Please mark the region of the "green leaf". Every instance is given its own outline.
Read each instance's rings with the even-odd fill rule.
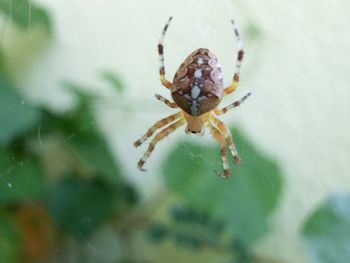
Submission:
[[[0,259],[2,263],[9,263],[18,262],[18,257],[20,250],[20,237],[18,229],[16,227],[11,221],[10,217],[4,214],[5,213],[0,213]]]
[[[71,90],[78,100],[77,108],[66,117],[64,121],[65,133],[67,139],[67,143],[72,147],[74,151],[81,160],[98,174],[116,185],[120,182],[120,176],[121,172],[115,156],[114,157],[106,141],[101,134],[96,123],[92,108],[94,100],[94,96],[81,86],[73,83],[66,83],[65,86]]]
[[[95,174],[97,174],[115,185],[120,183],[121,173],[120,166],[114,155],[113,155],[107,142],[103,137],[96,122],[93,112],[93,95],[83,89],[84,87],[76,84],[65,82],[65,87],[69,89],[77,98],[77,106],[72,111],[68,112],[63,115],[59,115],[44,111],[42,115],[44,120],[41,129],[42,133],[46,134],[53,130],[58,130],[63,133],[66,143],[71,147],[72,151],[81,162],[84,165]]]
[[[350,194],[343,194],[339,193],[330,197],[318,208],[312,214],[307,220],[302,231],[302,239],[304,246],[310,257],[312,262],[316,263],[341,263],[348,262],[350,258]]]
[[[26,132],[31,128],[38,124],[40,115],[39,111],[35,108],[29,105],[26,101],[16,90],[15,86],[10,81],[0,74],[0,121],[1,125],[0,134],[0,146],[8,144],[15,137]]]
[[[159,223],[152,223],[146,230],[146,235],[151,241],[155,242],[159,242],[163,240],[165,238],[169,231],[163,224]]]
[[[40,198],[44,191],[44,178],[40,170],[38,162],[32,158],[28,157],[27,159],[21,158],[14,160],[12,160],[11,156],[7,153],[1,153],[0,164],[0,203],[9,204],[13,204],[17,202],[26,200],[31,199],[35,199]]]
[[[282,180],[281,179],[281,173],[276,163],[265,156],[259,151],[241,134],[234,130],[233,135],[234,141],[242,159],[241,165],[231,168],[232,176],[227,180],[217,177],[214,171],[222,169],[219,146],[214,147],[202,146],[197,144],[186,142],[179,143],[177,147],[172,151],[164,165],[162,171],[166,185],[170,190],[192,207],[209,213],[213,216],[224,222],[237,239],[241,240],[246,246],[249,246],[267,231],[267,217],[276,205],[280,196]]]
[[[125,86],[123,82],[118,75],[115,74],[109,71],[103,71],[101,75],[102,79],[109,83],[117,92],[121,94],[124,92],[125,88]]]
[[[90,90],[89,91],[90,87],[73,82],[69,81],[63,81],[63,87],[68,91],[73,94],[73,95],[77,100],[77,108],[78,110],[82,110],[84,109],[88,110],[88,114],[91,114],[90,110],[91,104],[96,100],[94,99],[99,98],[97,94]]]
[[[47,204],[48,210],[57,225],[63,230],[68,232],[79,240],[83,240],[89,236],[94,230],[111,216],[114,210],[116,203],[115,189],[103,182],[98,180],[91,180],[87,181],[75,176],[67,176],[62,180],[60,181],[49,190],[47,197]]]
[[[46,10],[33,3],[33,0],[0,0],[0,12],[7,16],[13,22],[19,27],[24,30],[28,30],[30,27],[34,27],[38,26],[42,27],[45,31],[50,32],[51,30],[51,23],[49,15]]]
[[[80,137],[74,138],[68,141],[70,146],[72,146],[74,151],[84,164],[90,167],[97,174],[103,177],[115,185],[120,182],[120,176],[121,172],[104,139],[98,136],[90,136],[92,137],[78,138]]]
[[[112,153],[108,144],[99,132],[95,124],[95,121],[88,108],[80,108],[80,107],[73,112],[67,113],[63,116],[55,114],[46,110],[42,111],[42,117],[41,134],[46,135],[52,133],[52,131],[58,131],[62,133],[64,137],[64,143],[68,146],[75,158],[84,168],[92,173],[104,178],[115,185],[120,184],[121,176],[120,166],[116,158]]]

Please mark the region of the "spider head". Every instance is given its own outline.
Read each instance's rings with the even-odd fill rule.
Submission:
[[[204,133],[204,126],[205,122],[207,122],[210,112],[202,115],[198,116],[195,117],[188,114],[184,113],[184,116],[187,122],[187,126],[185,130],[186,133],[189,134],[194,134],[203,135]]]
[[[204,133],[203,124],[199,125],[195,125],[192,123],[190,124],[188,124],[185,130],[186,133],[189,134],[194,134],[203,135]]]

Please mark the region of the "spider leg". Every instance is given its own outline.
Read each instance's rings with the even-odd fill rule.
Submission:
[[[155,97],[159,100],[163,102],[168,106],[171,108],[178,108],[178,105],[177,107],[176,103],[170,101],[162,96],[158,94],[155,94]]]
[[[221,115],[225,113],[231,109],[237,107],[243,103],[251,94],[250,92],[248,93],[239,100],[232,103],[225,107],[221,109],[215,109],[214,112],[216,115]]]
[[[240,37],[238,30],[233,20],[231,20],[232,25],[234,30],[235,36],[238,42],[239,50],[238,52],[236,64],[234,76],[231,85],[224,89],[223,97],[231,93],[237,88],[239,81],[239,73],[241,66],[242,61],[244,56],[243,43],[243,42]]]
[[[171,124],[167,127],[165,128],[156,135],[150,143],[147,150],[146,151],[143,156],[139,161],[137,165],[138,167],[141,171],[145,171],[145,169],[143,167],[146,161],[149,157],[154,149],[157,143],[171,133],[186,123],[186,119],[182,118]]]
[[[164,27],[158,45],[159,62],[160,64],[159,71],[161,83],[167,88],[170,89],[172,88],[172,83],[167,80],[166,80],[165,76],[164,57],[163,53],[164,49],[163,43],[167,30],[172,19],[172,17],[171,16],[168,20],[168,21]]]
[[[233,142],[231,133],[230,133],[229,129],[225,126],[223,122],[212,115],[212,121],[220,131],[223,135],[230,150],[233,157],[234,162],[236,165],[240,163],[240,158],[238,153]]]
[[[226,146],[225,144],[225,140],[220,131],[214,125],[210,124],[210,127],[212,135],[219,143],[220,145],[220,150],[222,161],[223,166],[224,170],[224,174],[223,175],[219,173],[218,175],[221,177],[226,178],[228,178],[230,175],[230,170],[229,163],[228,159]]]
[[[182,117],[182,111],[181,111],[164,118],[157,122],[151,127],[149,129],[146,134],[144,134],[141,138],[134,142],[134,147],[138,147],[139,146],[143,143],[150,137],[151,137],[156,130],[163,127],[168,124]]]

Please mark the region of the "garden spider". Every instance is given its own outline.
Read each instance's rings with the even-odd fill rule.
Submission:
[[[187,123],[186,133],[202,134],[206,125],[209,128],[213,137],[219,142],[221,150],[221,156],[224,170],[224,174],[218,174],[226,179],[230,174],[226,145],[227,143],[233,156],[234,164],[240,163],[240,158],[235,147],[229,130],[217,116],[225,113],[229,110],[240,105],[249,97],[251,93],[247,94],[239,100],[221,109],[216,108],[224,96],[233,92],[237,87],[239,80],[239,72],[244,53],[243,48],[243,44],[233,20],[231,21],[236,38],[238,42],[239,48],[235,71],[232,82],[227,88],[223,89],[223,80],[221,67],[216,56],[207,49],[203,48],[199,48],[189,55],[179,68],[176,73],[172,83],[165,79],[165,74],[163,50],[163,42],[167,29],[173,17],[170,17],[162,32],[158,47],[160,66],[159,70],[161,83],[170,90],[174,103],[158,94],[155,95],[157,99],[163,102],[171,108],[180,108],[180,111],[156,122],[143,136],[134,143],[135,148],[139,146],[152,136],[155,131],[169,124],[169,125],[157,134],[150,143],[145,153],[138,163],[138,168],[144,171],[143,166],[158,142],[181,126]]]

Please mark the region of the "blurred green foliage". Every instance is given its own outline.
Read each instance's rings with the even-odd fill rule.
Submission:
[[[255,148],[243,134],[234,129],[232,132],[235,143],[242,160],[241,164],[231,168],[232,176],[227,181],[215,175],[215,171],[222,169],[221,164],[219,147],[204,146],[186,142],[181,143],[171,152],[163,166],[162,171],[166,186],[190,207],[209,214],[223,222],[231,234],[245,246],[249,247],[268,230],[267,219],[277,204],[280,197],[282,182],[282,175],[277,163],[267,157]]]
[[[68,152],[72,159],[78,159],[78,165],[75,171],[73,166],[71,173],[65,176],[55,184],[52,188],[48,190],[47,201],[48,210],[56,223],[65,230],[72,234],[79,239],[83,240],[99,225],[112,216],[114,210],[118,209],[117,204],[117,200],[131,205],[130,196],[125,195],[125,189],[129,187],[121,178],[122,171],[119,166],[116,156],[113,156],[106,141],[100,133],[92,111],[93,100],[93,96],[87,92],[78,89],[81,87],[77,85],[70,84],[69,88],[74,92],[78,99],[77,107],[64,114],[54,114],[45,109],[41,124],[43,135],[48,136],[51,132],[61,133],[63,140],[59,143],[66,143]],[[130,192],[134,192],[132,188]]]
[[[49,233],[65,233],[83,242],[103,224],[112,220],[121,220],[138,201],[138,196],[134,188],[122,179],[122,171],[116,156],[112,153],[96,122],[93,110],[96,96],[85,91],[87,87],[69,82],[64,82],[63,86],[71,92],[76,99],[76,107],[61,113],[52,112],[49,108],[33,105],[21,95],[15,83],[9,76],[17,75],[6,71],[6,62],[3,50],[0,49],[0,180],[0,262],[10,263],[17,262],[40,262],[49,255],[53,236]],[[27,31],[34,27],[40,27],[50,33],[51,23],[47,12],[30,1],[12,0],[14,1],[0,1],[0,15],[5,15],[18,27]],[[123,91],[122,83],[115,74],[108,72],[105,77],[118,93]],[[57,160],[64,166],[64,170],[57,169]],[[46,145],[54,146],[53,150],[47,150]],[[51,222],[55,223],[54,229]],[[38,245],[33,247],[33,242]]]
[[[57,225],[62,229],[72,234],[79,240],[85,240],[94,229],[102,223],[113,215],[113,212],[116,208],[116,196],[114,187],[101,180],[91,179],[93,180],[83,180],[77,176],[73,175],[68,175],[63,177],[60,181],[49,189],[46,199],[48,210]]]
[[[37,125],[39,120],[39,111],[35,108],[28,104],[26,100],[20,95],[16,89],[15,85],[0,72],[0,120],[1,124],[0,135],[0,146],[3,146],[9,143],[12,139],[20,134],[25,132]]]
[[[40,27],[46,31],[46,32],[51,33],[51,21],[48,12],[44,9],[37,5],[31,0],[0,0],[0,13],[10,18],[13,23],[17,26],[23,30],[27,30],[33,27]]]
[[[8,152],[3,152],[1,156],[0,163],[0,170],[5,172],[1,175],[0,190],[0,203],[8,205],[15,204],[19,202],[31,200],[37,200],[41,197],[44,192],[44,178],[38,162],[37,160],[30,156],[28,156],[24,159],[16,157],[16,160],[14,161]]]
[[[307,220],[302,230],[302,238],[304,246],[309,255],[312,262],[315,263],[344,263],[349,261],[350,257],[350,195],[348,194],[339,193],[330,197],[322,204],[317,208]]]
[[[85,242],[102,224],[122,219],[138,201],[138,196],[134,188],[123,180],[119,162],[109,148],[108,143],[100,131],[94,115],[93,106],[97,96],[86,91],[86,86],[64,81],[63,87],[69,90],[76,99],[76,107],[61,113],[52,112],[49,108],[33,105],[20,94],[16,85],[10,76],[17,76],[17,72],[8,72],[4,51],[0,48],[0,183],[0,262],[8,263],[21,262],[41,262],[50,255],[54,236],[61,232]],[[47,11],[28,0],[0,0],[0,15],[4,15],[25,33],[37,27],[51,34],[51,22]],[[120,94],[123,90],[123,84],[114,73],[105,71],[103,77]],[[58,169],[57,160],[64,169]]]
[[[42,133],[50,133],[52,129],[60,131],[68,146],[76,158],[77,157],[83,163],[86,168],[103,177],[111,183],[115,185],[119,183],[121,171],[120,170],[120,166],[117,159],[111,152],[104,138],[100,132],[97,126],[98,125],[93,114],[93,103],[96,98],[92,93],[82,91],[87,88],[85,87],[71,83],[65,82],[64,86],[73,93],[77,100],[78,106],[74,109],[61,115],[55,114],[46,110],[43,113],[41,129]]]
[[[113,73],[114,72],[107,71],[103,71],[101,74],[101,78],[107,82],[113,88],[120,94],[122,94],[124,91],[125,86],[123,82],[120,77]]]
[[[10,263],[17,262],[18,258],[19,258],[20,242],[20,235],[17,228],[16,227],[11,221],[11,217],[7,214],[0,210],[0,258],[2,263]]]
[[[93,113],[93,96],[87,92],[82,91],[82,86],[70,84],[69,88],[77,99],[76,107],[64,113],[54,113],[46,108],[42,108],[31,105],[21,97],[12,82],[2,75],[0,85],[0,92],[2,101],[0,119],[2,123],[0,153],[0,210],[9,215],[10,221],[15,220],[17,207],[21,207],[27,203],[35,202],[50,215],[52,220],[58,227],[56,231],[65,232],[79,240],[85,240],[102,224],[114,218],[126,216],[122,213],[116,213],[121,208],[124,212],[127,207],[132,207],[138,200],[136,192],[132,187],[122,180],[122,172],[116,157],[111,152],[106,141],[100,132]],[[18,230],[10,231],[17,228],[16,224],[6,223],[11,225],[8,231],[2,235],[1,242],[6,243],[0,251],[1,263],[4,259],[9,258],[7,262],[15,262],[12,255],[18,253],[19,236],[27,233]],[[48,182],[53,173],[62,173],[53,171],[48,172],[45,168],[47,162],[54,162],[58,153],[48,157],[42,147],[47,144],[47,140],[60,148],[66,173],[56,175],[58,179]]]
[[[171,219],[169,223],[163,223],[155,222],[150,225],[147,230],[146,235],[152,242],[160,242],[167,239],[172,241],[175,246],[189,249],[193,251],[210,250],[231,256],[232,262],[239,263],[256,263],[261,261],[255,261],[255,258],[242,243],[231,235],[227,235],[226,226],[224,222],[213,218],[211,214],[199,211],[192,208],[176,204],[171,207],[169,214]]]

